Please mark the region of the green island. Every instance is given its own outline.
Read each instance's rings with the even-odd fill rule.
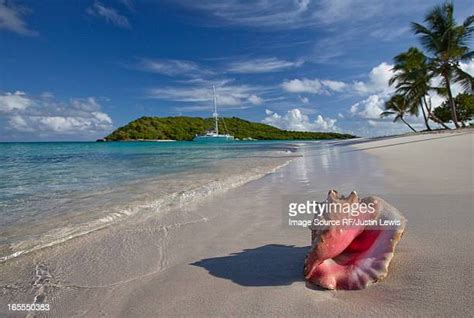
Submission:
[[[179,116],[177,117],[142,117],[131,122],[117,129],[105,138],[106,141],[159,140],[191,141],[197,135],[202,134],[214,127],[214,118],[206,118]],[[247,121],[236,117],[224,118],[225,121],[219,120],[219,130],[223,132],[231,134],[236,138],[240,140],[309,140],[332,139],[343,139],[354,138],[355,136],[348,134],[343,134],[331,132],[314,132],[292,131],[283,130],[266,124]]]

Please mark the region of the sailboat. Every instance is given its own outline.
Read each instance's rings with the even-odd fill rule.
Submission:
[[[213,84],[213,97],[214,109],[213,116],[215,121],[215,125],[214,130],[209,131],[206,133],[202,135],[196,135],[196,137],[192,140],[194,141],[207,142],[222,142],[233,141],[235,137],[229,134],[219,134],[218,119],[219,121],[217,110],[217,99],[215,90],[215,86]],[[225,123],[223,117],[222,120],[225,127]]]

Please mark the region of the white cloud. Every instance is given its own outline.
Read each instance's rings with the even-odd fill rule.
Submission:
[[[384,62],[371,69],[367,81],[355,81],[350,84],[344,82],[324,79],[322,80],[317,78],[313,79],[304,78],[300,79],[295,79],[283,82],[281,85],[283,89],[289,92],[294,93],[329,94],[333,92],[341,93],[342,92],[354,92],[360,95],[385,94],[384,95],[392,93],[395,90],[389,86],[389,79],[393,76],[394,72],[392,71],[393,65]]]
[[[106,132],[112,128],[112,121],[108,114],[101,111],[101,106],[95,98],[77,99],[73,99],[67,103],[57,102],[51,94],[47,98],[41,97],[37,98],[31,97],[22,92],[8,93],[0,95],[0,110],[4,113],[3,115],[9,126],[7,128],[12,130],[21,132],[58,134],[79,133]]]
[[[29,10],[23,7],[12,6],[11,3],[4,0],[0,0],[0,30],[6,30],[14,32],[22,35],[33,36],[38,34],[38,32],[30,29],[22,18],[23,15],[29,12]]]
[[[175,0],[174,2],[188,9],[204,11],[206,19],[200,22],[210,25],[240,25],[281,29],[290,29],[315,26],[333,27],[327,29],[331,31],[335,29],[342,32],[346,29],[351,29],[351,26],[368,25],[375,29],[381,26],[375,23],[383,18],[384,26],[391,27],[399,27],[402,21],[409,21],[413,17],[424,13],[427,8],[432,6],[432,0],[420,0],[415,3],[409,0],[389,1],[375,0],[371,1],[363,0],[273,0],[253,0],[250,6],[247,0],[232,0],[224,1],[202,0],[198,1],[192,0]]]
[[[393,76],[392,65],[384,62],[371,69],[367,81],[360,81],[352,83],[352,90],[358,94],[363,95],[369,95],[364,99],[351,105],[348,111],[348,119],[363,121],[363,126],[369,126],[373,128],[381,126],[383,122],[387,124],[392,119],[388,118],[381,119],[380,115],[384,110],[384,106],[385,102],[393,92],[393,88],[389,86],[388,81]],[[353,133],[360,134],[360,129]],[[370,131],[373,135],[374,130],[369,130],[366,132]],[[345,115],[341,114],[341,119]]]
[[[394,74],[393,70],[392,72],[393,65],[389,64],[385,62],[383,62],[372,69],[369,74],[369,78],[367,82],[357,81],[353,83],[353,89],[358,93],[362,95],[368,95],[372,94],[381,93],[387,94],[393,92],[393,88],[389,86],[388,81]]]
[[[300,97],[301,102],[307,104],[305,103],[309,103],[309,99],[308,98],[304,96],[300,96],[299,99]]]
[[[132,28],[127,17],[122,15],[115,9],[111,7],[107,7],[98,1],[95,1],[93,5],[87,9],[87,13],[91,15],[104,18],[108,22],[118,27],[125,28]]]
[[[323,88],[321,82],[317,79],[312,80],[304,78],[302,79],[295,79],[288,81],[283,82],[282,84],[282,88],[287,91],[293,93],[310,93],[317,94],[322,92]]]
[[[32,105],[32,101],[27,97],[25,93],[20,91],[17,91],[13,93],[8,92],[3,95],[0,95],[0,112],[9,113],[13,111],[23,110],[27,108]]]
[[[141,70],[162,74],[170,76],[175,76],[180,75],[188,77],[196,77],[204,75],[209,75],[213,72],[206,70],[202,69],[198,64],[192,61],[183,60],[167,59],[157,59],[141,58],[135,67]]]
[[[249,102],[254,105],[261,105],[263,103],[263,99],[259,97],[256,95],[252,94],[248,99]]]
[[[295,1],[279,0],[270,1],[264,0],[259,0],[253,1],[251,5],[245,0],[220,1],[204,0],[198,1],[184,0],[177,0],[176,2],[188,8],[200,10],[210,13],[217,19],[219,23],[230,24],[238,24],[252,26],[277,27],[293,28],[317,23],[311,16],[311,12],[309,8],[311,4],[311,0],[293,0]]]
[[[351,106],[349,111],[352,115],[368,119],[380,119],[380,113],[383,112],[384,107],[385,99],[379,95],[372,95],[367,98]]]
[[[402,27],[394,28],[380,28],[375,30],[370,33],[371,36],[379,40],[384,41],[391,41],[404,35],[408,33],[410,30],[409,26],[400,26]]]
[[[471,75],[472,76],[474,76],[474,59],[472,59],[472,60],[466,63],[462,62],[460,64],[460,68],[464,71]]]
[[[232,73],[264,73],[281,71],[286,69],[298,67],[304,63],[301,61],[297,61],[293,62],[291,61],[281,60],[273,57],[271,58],[263,58],[250,60],[238,61],[231,63],[228,67],[228,71]]]
[[[338,92],[340,92],[344,90],[347,86],[347,84],[343,82],[339,81],[325,80],[321,80],[321,83],[326,87],[333,91]]]
[[[282,116],[277,113],[267,109],[266,112],[267,117],[261,122],[286,130],[305,131],[336,131],[337,129],[336,125],[337,119],[325,118],[319,114],[314,121],[311,121],[308,116],[304,114],[299,108],[293,108],[295,109],[288,110],[286,114]]]
[[[314,14],[314,18],[315,18],[326,24],[331,24],[351,19],[356,20],[364,20],[372,17],[378,13],[381,9],[381,3],[372,1],[343,0],[322,0]],[[358,14],[353,14],[356,10]]]
[[[340,92],[347,86],[344,82],[328,80],[310,79],[304,78],[302,79],[295,79],[283,82],[281,85],[283,89],[289,92],[294,93],[300,93],[323,94],[330,94],[330,92]]]
[[[13,129],[25,132],[41,132],[66,133],[88,131],[104,131],[111,128],[112,121],[108,115],[104,113],[98,113],[94,112],[87,117],[74,117],[52,116],[33,116],[15,115],[10,118],[9,123]]]
[[[218,24],[243,25],[255,27],[290,28],[299,28],[303,27],[340,24],[347,27],[348,23],[355,24],[372,20],[381,16],[387,21],[391,21],[387,17],[395,17],[409,13],[423,11],[430,2],[426,1],[414,5],[412,1],[402,0],[394,2],[386,1],[344,0],[322,0],[318,1],[306,0],[254,0],[250,6],[247,0],[214,1],[210,0],[175,0],[175,2],[189,9],[195,9],[203,11],[215,18],[213,22]]]
[[[337,130],[337,128],[334,124],[338,121],[336,119],[326,118],[320,115],[318,115],[316,120],[314,122],[314,128],[315,130],[328,131],[333,131]]]
[[[218,106],[237,106],[242,107],[263,104],[263,99],[255,92],[264,90],[264,88],[258,87],[252,87],[245,85],[231,85],[227,80],[218,82],[199,81],[186,86],[172,86],[155,88],[148,90],[148,98],[160,99],[178,102],[195,103],[201,104],[191,107],[179,108],[182,110],[204,110],[212,108],[213,93],[211,88],[213,83],[215,86]]]

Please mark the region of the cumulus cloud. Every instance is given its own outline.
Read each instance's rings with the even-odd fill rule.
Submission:
[[[316,79],[310,79],[306,78],[289,80],[282,83],[281,87],[286,91],[293,93],[330,94],[335,92],[338,93],[344,92],[349,93],[356,93],[360,95],[383,94],[387,94],[393,92],[393,88],[388,85],[389,80],[394,74],[392,70],[393,65],[384,62],[372,68],[372,69],[368,75],[368,79],[365,81],[355,81],[352,83],[346,83],[346,82],[314,78]]]
[[[333,131],[337,130],[337,128],[334,124],[338,121],[336,119],[326,118],[320,115],[319,114],[314,122],[314,129],[316,130],[329,131]]]
[[[32,105],[32,101],[27,97],[25,93],[20,91],[17,91],[13,93],[8,92],[0,96],[0,112],[7,113],[14,111],[20,111],[25,109]]]
[[[9,2],[5,0],[0,0],[0,30],[6,30],[17,33],[22,35],[33,36],[38,34],[38,32],[30,29],[27,25],[23,18],[24,15],[30,11],[23,7],[14,6]]]
[[[125,28],[132,28],[127,17],[121,14],[115,9],[111,7],[107,7],[98,1],[95,1],[92,6],[87,9],[87,13],[93,16],[100,17],[104,19],[108,22],[118,27]]]
[[[58,134],[81,133],[105,132],[112,128],[112,121],[108,114],[101,111],[101,107],[95,98],[73,99],[66,103],[59,102],[51,95],[44,97],[37,98],[29,96],[23,92],[17,92],[12,93],[8,92],[0,95],[0,107],[1,117],[5,119],[8,124],[7,129],[20,132],[40,133],[44,133],[53,135]]]
[[[89,116],[85,117],[75,116],[77,117],[65,116],[36,116],[14,115],[9,119],[9,123],[13,129],[25,132],[42,132],[67,133],[89,131],[104,131],[111,128],[112,121],[107,114],[99,112],[92,112]]]
[[[295,79],[283,82],[281,86],[285,90],[289,92],[296,93],[321,93],[322,89],[322,85],[320,81],[318,79],[312,80],[304,78],[305,79]]]
[[[249,102],[254,105],[261,105],[263,103],[263,99],[259,97],[256,95],[252,94],[248,99]]]
[[[366,95],[378,93],[382,93],[387,94],[393,92],[393,88],[389,86],[388,81],[394,74],[393,70],[392,72],[393,65],[383,62],[371,70],[368,77],[368,81],[365,82],[361,81],[357,81],[353,83],[353,87],[356,92],[362,95]]]
[[[335,92],[340,92],[344,90],[347,86],[347,84],[343,82],[339,81],[326,80],[322,80],[321,82],[323,86],[324,86]]]
[[[301,61],[294,61],[281,60],[273,57],[271,58],[263,58],[250,60],[246,60],[233,62],[228,66],[228,71],[232,73],[264,73],[281,71],[286,69],[298,67],[304,63]]]
[[[326,118],[320,115],[317,115],[316,119],[313,121],[298,108],[293,108],[295,109],[288,110],[286,114],[281,115],[268,109],[265,111],[267,116],[262,122],[279,128],[287,130],[304,131],[335,131],[338,129],[335,125],[337,121],[336,119]]]
[[[328,80],[310,79],[304,78],[302,79],[295,79],[283,82],[281,86],[284,90],[293,93],[300,93],[323,94],[329,94],[332,92],[340,92],[347,86],[344,82]]]
[[[353,104],[350,108],[349,112],[354,116],[358,116],[362,118],[371,119],[376,119],[380,118],[380,113],[383,112],[385,100],[382,96],[378,95],[372,95],[367,98],[357,103]]]

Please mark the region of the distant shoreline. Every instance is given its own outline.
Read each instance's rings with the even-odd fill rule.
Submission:
[[[175,117],[141,117],[123,126],[118,128],[111,133],[99,141],[150,140],[163,140],[192,141],[197,135],[202,135],[214,130],[215,123],[213,118],[190,117],[184,116],[179,116]],[[222,118],[222,123],[216,131],[226,134],[232,135],[235,139],[244,140],[313,140],[338,139],[347,139],[354,138],[355,135],[333,132],[295,131],[283,130],[273,126],[261,123],[253,122],[235,117],[230,117],[226,118]]]

